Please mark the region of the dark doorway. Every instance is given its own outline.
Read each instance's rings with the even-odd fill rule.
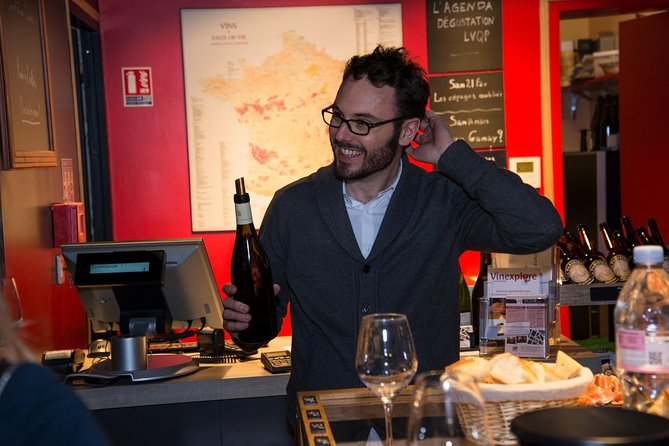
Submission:
[[[82,177],[84,185],[84,200],[86,211],[86,228],[88,241],[107,241],[113,238],[112,226],[107,137],[105,115],[105,103],[102,76],[101,55],[99,33],[75,17],[72,17],[72,39],[75,69],[75,77],[78,101],[79,129],[81,145]]]

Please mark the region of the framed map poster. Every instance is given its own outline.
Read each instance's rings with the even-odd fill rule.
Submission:
[[[332,154],[326,127],[319,112],[334,101],[345,63],[352,55],[370,52],[378,45],[402,46],[401,4],[377,4],[372,5],[207,9],[182,9],[181,14],[182,39],[187,127],[192,231],[197,232],[234,230],[236,226],[233,198],[235,178],[244,177],[251,200],[254,220],[258,226],[275,191],[331,162]]]

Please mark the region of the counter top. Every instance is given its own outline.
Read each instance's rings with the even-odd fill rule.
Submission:
[[[290,373],[273,374],[264,369],[260,360],[260,353],[266,351],[290,349],[290,337],[280,337],[271,341],[267,347],[260,349],[259,353],[237,363],[229,364],[200,365],[199,369],[194,373],[181,377],[143,382],[131,382],[129,378],[121,378],[115,383],[100,387],[95,387],[78,385],[73,388],[89,410],[111,409],[129,407],[208,401],[285,395],[285,390]]]
[[[181,377],[142,382],[131,382],[129,378],[121,378],[115,383],[100,387],[83,386],[79,385],[73,387],[76,393],[90,410],[111,409],[144,406],[264,397],[284,396],[290,373],[273,374],[264,369],[260,360],[260,352],[286,349],[290,349],[291,337],[280,337],[271,341],[267,347],[260,349],[259,353],[250,357],[251,359],[231,364],[201,365],[196,372]],[[563,338],[557,348],[565,351],[585,366],[589,367],[596,373],[601,370],[601,358],[570,340]],[[466,353],[477,355],[477,351]],[[547,360],[554,360],[554,354]]]

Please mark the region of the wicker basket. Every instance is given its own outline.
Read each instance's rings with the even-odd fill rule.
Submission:
[[[584,367],[577,376],[568,380],[535,384],[506,385],[500,384],[479,384],[482,396],[485,401],[485,415],[487,419],[487,427],[492,431],[489,437],[480,406],[466,403],[455,404],[461,426],[469,442],[478,445],[490,445],[488,438],[492,438],[494,445],[518,445],[517,438],[510,431],[511,421],[517,416],[523,413],[546,408],[569,406],[576,406],[579,397],[586,391],[593,378],[593,374],[589,369]]]

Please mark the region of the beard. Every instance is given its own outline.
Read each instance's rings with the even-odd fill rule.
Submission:
[[[332,140],[331,146],[334,152],[341,148],[350,148],[361,152],[364,159],[362,165],[357,170],[353,170],[348,164],[340,163],[335,153],[335,177],[339,180],[359,180],[384,169],[391,164],[398,149],[401,128],[398,127],[388,142],[384,145],[371,150],[368,150],[365,146],[356,144],[342,144]]]

